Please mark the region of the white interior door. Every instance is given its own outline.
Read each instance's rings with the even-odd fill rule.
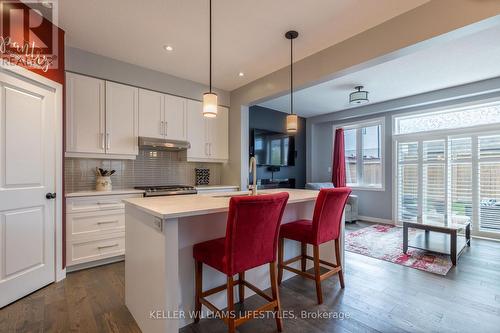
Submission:
[[[55,107],[55,92],[43,88],[12,76],[4,72],[0,72],[0,308],[54,281],[55,277],[55,200],[45,198],[47,194],[55,192],[55,144],[56,140]]]

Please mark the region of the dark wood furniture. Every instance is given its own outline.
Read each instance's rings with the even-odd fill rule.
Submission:
[[[403,222],[403,251],[406,255],[409,246],[410,247],[416,248],[438,253],[449,254],[453,265],[456,265],[458,258],[464,250],[466,246],[470,246],[470,221],[459,223],[442,223],[429,221],[427,222]],[[410,228],[424,230],[425,233],[417,235],[413,241],[409,243],[408,230]],[[458,232],[465,231],[465,238],[458,237]],[[438,233],[436,234],[430,232],[432,232]]]

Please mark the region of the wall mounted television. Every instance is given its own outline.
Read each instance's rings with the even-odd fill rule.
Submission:
[[[250,156],[255,156],[257,161],[257,165],[264,166],[277,166],[281,167],[288,166],[295,166],[295,136],[283,133],[260,129],[252,129],[250,134]]]

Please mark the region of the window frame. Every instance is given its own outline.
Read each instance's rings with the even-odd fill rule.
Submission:
[[[339,125],[334,126],[333,134],[335,130],[341,128],[345,130],[356,129],[356,178],[358,182],[357,184],[345,184],[354,190],[371,191],[385,191],[385,172],[386,168],[385,161],[385,125],[386,117],[379,117],[375,118],[338,124]],[[359,183],[359,180],[363,181],[363,159],[362,134],[359,129],[372,126],[380,126],[380,138],[381,182],[380,186],[370,186],[363,183]],[[344,148],[344,154],[345,152],[345,146]]]
[[[446,161],[446,170],[448,172],[451,161],[448,155],[449,140],[456,138],[471,137],[471,145],[472,185],[472,196],[471,200],[474,207],[471,223],[471,235],[477,237],[484,237],[492,239],[500,239],[500,234],[495,232],[485,231],[480,230],[479,212],[480,202],[479,197],[480,193],[479,184],[478,171],[480,160],[478,153],[478,138],[491,135],[498,135],[499,123],[449,129],[441,129],[424,132],[418,132],[406,134],[395,134],[396,126],[396,118],[402,118],[409,115],[416,116],[420,114],[424,115],[444,108],[437,109],[427,109],[409,113],[391,115],[392,139],[392,173],[395,177],[392,184],[392,216],[397,226],[403,224],[399,219],[398,202],[399,198],[398,187],[399,180],[397,179],[399,163],[398,158],[398,143],[413,142],[418,142],[419,155],[418,160],[419,183],[418,187],[419,195],[419,215],[422,216],[422,189],[423,176],[421,172],[422,161],[423,155],[421,151],[423,141],[430,141],[434,140],[445,139]],[[449,209],[449,192],[446,196],[447,214]],[[476,105],[482,105],[484,102],[475,102]],[[455,109],[455,107],[449,107],[449,109]],[[447,187],[446,191],[450,191]]]

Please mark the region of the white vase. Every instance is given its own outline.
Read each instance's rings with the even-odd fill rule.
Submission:
[[[112,189],[112,184],[110,176],[98,176],[96,180],[96,191],[111,191]]]

